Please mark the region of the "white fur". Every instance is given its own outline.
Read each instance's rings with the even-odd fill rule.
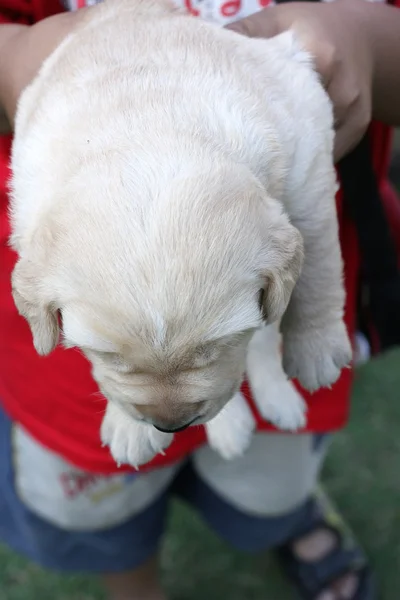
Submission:
[[[127,416],[125,412],[116,404],[108,402],[101,428],[101,439],[104,444],[110,447],[110,451],[118,465],[127,463],[137,468],[141,465],[147,463],[157,454],[164,451],[171,443],[173,436],[170,434],[165,434],[158,431],[153,427],[141,423]]]
[[[255,403],[262,417],[269,421],[282,430],[295,431],[302,428],[306,425],[306,404],[302,397],[289,380],[283,370],[280,349],[280,338],[277,323],[258,330],[254,335],[249,345],[247,357],[247,374]]]
[[[294,429],[304,426],[304,403],[282,372],[276,330],[259,327],[282,320],[284,370],[310,390],[333,383],[350,359],[350,345],[342,319],[344,296],[335,206],[336,179],[332,161],[333,123],[331,106],[306,55],[290,32],[269,40],[251,40],[180,14],[160,0],[113,0],[90,10],[85,20],[46,61],[38,77],[23,94],[18,109],[12,159],[12,244],[20,257],[13,274],[13,295],[19,311],[29,322],[37,352],[49,354],[59,341],[59,310],[62,314],[64,343],[79,346],[93,364],[93,374],[108,402],[101,434],[117,461],[140,465],[169,444],[173,436],[156,431],[152,424],[171,430],[194,420],[194,424],[206,423],[211,444],[227,457],[245,450],[255,423],[238,390],[244,375],[249,342],[248,374],[260,414],[283,428]],[[264,289],[264,300],[260,312],[259,291]]]
[[[209,444],[215,450],[225,459],[231,459],[241,455],[249,446],[255,427],[255,420],[248,404],[240,392],[237,392],[213,419],[206,424],[206,430]]]

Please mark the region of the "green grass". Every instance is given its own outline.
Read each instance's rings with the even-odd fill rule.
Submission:
[[[323,477],[325,485],[365,548],[375,568],[379,581],[382,600],[399,600],[400,596],[400,352],[392,352],[373,361],[358,371],[354,391],[352,418],[348,429],[336,437],[326,464]],[[163,577],[172,600],[220,600],[224,598],[231,600],[290,600],[296,597],[282,577],[271,555],[252,558],[232,550],[208,531],[197,517],[180,503],[173,508],[163,551]],[[44,571],[0,547],[0,600],[99,600],[103,597],[95,582],[87,578],[58,576]]]

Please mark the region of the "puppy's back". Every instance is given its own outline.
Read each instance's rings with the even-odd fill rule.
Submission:
[[[296,143],[299,112],[296,108],[292,72],[304,78],[298,64],[293,67],[297,50],[292,48],[290,39],[273,42],[250,40],[194,19],[172,9],[167,2],[118,0],[100,5],[89,11],[85,20],[61,45],[45,63],[38,77],[24,93],[18,110],[12,160],[13,172],[12,190],[13,244],[18,251],[21,238],[31,239],[36,229],[59,204],[69,204],[73,201],[68,191],[74,182],[89,182],[97,177],[106,182],[124,175],[137,190],[132,199],[132,209],[146,211],[157,194],[150,192],[156,181],[160,189],[177,175],[193,172],[197,164],[206,161],[222,162],[226,160],[249,166],[254,174],[279,192]],[[90,210],[105,210],[122,199],[117,195],[107,199],[100,192],[96,199],[92,193]],[[81,192],[75,199],[75,215],[84,217],[89,209],[85,199],[88,191],[83,184]]]

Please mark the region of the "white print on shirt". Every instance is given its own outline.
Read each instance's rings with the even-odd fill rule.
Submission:
[[[178,8],[185,8],[191,14],[204,20],[223,26],[256,13],[266,7],[274,5],[274,0],[173,0]],[[103,0],[63,0],[64,7],[68,10],[76,10],[85,6],[91,6],[100,2]],[[385,2],[385,0],[366,0],[374,2]],[[324,0],[327,1],[335,1],[333,0]]]
[[[143,512],[158,497],[167,489],[181,465],[177,464],[147,473],[117,474],[106,476],[87,473],[75,467],[58,455],[52,452],[33,439],[21,426],[15,424],[13,428],[12,443],[12,459],[15,489],[20,501],[35,514],[56,526],[72,531],[93,531],[116,526]]]

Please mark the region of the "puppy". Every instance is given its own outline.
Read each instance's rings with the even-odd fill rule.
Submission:
[[[264,375],[257,375],[249,362],[250,383],[262,415],[291,430],[304,425],[304,404],[283,373],[278,350],[278,330],[263,326],[282,321],[284,370],[311,391],[333,383],[350,360],[351,349],[343,321],[344,295],[335,206],[336,179],[332,161],[333,122],[331,105],[307,56],[290,32],[269,40],[248,39],[180,13],[161,0],[114,0],[89,10],[85,21],[59,46],[24,93],[19,104],[12,158],[12,245],[19,257],[12,279],[15,304],[30,325],[36,350],[45,356],[57,346],[61,324],[65,346],[80,348],[93,365],[93,375],[108,403],[101,434],[117,461],[140,465],[168,446],[175,431],[206,422],[210,441],[226,458],[241,453],[248,443],[255,421],[239,391],[245,373],[247,352],[254,356]]]

